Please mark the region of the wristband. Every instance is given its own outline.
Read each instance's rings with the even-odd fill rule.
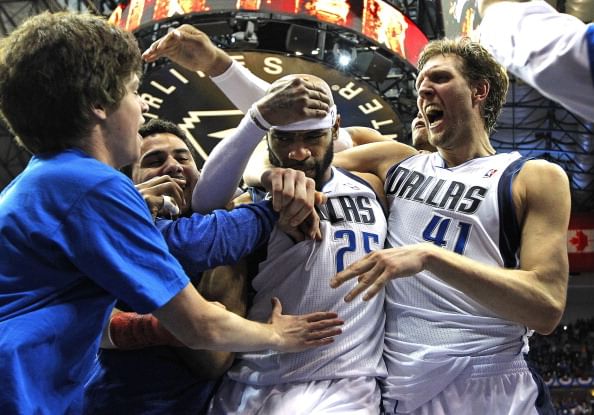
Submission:
[[[108,335],[111,343],[119,349],[126,350],[131,350],[153,346],[167,345],[170,346],[184,347],[184,345],[167,330],[163,327],[155,317],[149,314],[143,315],[131,312],[122,312],[114,315],[111,319],[109,324]]]
[[[249,114],[252,120],[256,125],[257,127],[263,131],[269,131],[272,126],[269,122],[264,119],[259,110],[256,104],[253,104],[249,110]]]

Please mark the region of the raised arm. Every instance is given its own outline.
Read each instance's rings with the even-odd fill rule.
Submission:
[[[544,1],[523,2],[496,0],[479,0],[479,6],[482,11],[483,19],[479,27],[480,42],[512,73],[523,80],[549,99],[556,101],[571,111],[590,121],[594,121],[594,66],[590,63],[594,61],[594,24],[587,25],[576,17],[558,12]]]
[[[154,42],[142,55],[147,62],[152,62],[162,57],[166,57],[189,70],[196,71],[201,71],[210,76],[212,80],[232,102],[236,107],[246,113],[252,104],[264,96],[269,84],[256,76],[240,64],[236,62],[222,50],[214,45],[206,34],[191,25],[183,25]]]
[[[368,299],[377,293],[389,279],[411,276],[425,269],[431,272],[447,283],[465,293],[503,318],[522,324],[543,334],[550,333],[559,322],[565,306],[568,272],[567,246],[566,237],[570,211],[570,199],[568,178],[559,166],[543,161],[531,161],[526,163],[513,184],[513,195],[518,219],[521,224],[520,269],[509,269],[490,266],[429,243],[393,248],[374,252],[335,276],[331,285],[336,286],[349,279],[359,276],[359,285],[346,297],[349,301],[362,292],[366,292],[363,298]]]

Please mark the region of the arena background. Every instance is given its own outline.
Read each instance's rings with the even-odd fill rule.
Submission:
[[[5,36],[25,18],[45,10],[84,10],[109,17],[113,23],[134,32],[142,49],[167,31],[184,23],[193,24],[203,30],[235,59],[269,82],[288,73],[310,72],[326,79],[333,89],[344,126],[361,125],[376,128],[384,135],[408,143],[410,139],[409,125],[416,112],[414,84],[418,53],[429,39],[472,33],[480,21],[474,0],[351,0],[313,0],[307,1],[239,0],[0,0],[0,36]],[[513,77],[508,99],[492,141],[498,151],[518,150],[525,155],[547,159],[562,166],[570,177],[573,209],[568,237],[571,271],[566,312],[558,329],[550,336],[535,336],[531,341],[531,358],[535,360],[551,389],[560,413],[587,413],[594,399],[594,175],[594,143],[593,126],[542,96]],[[161,61],[146,67],[141,92],[151,108],[147,117],[164,117],[177,123],[194,139],[194,145],[203,158],[237,125],[242,115],[202,73],[188,71]],[[0,125],[0,189],[24,168],[30,156],[16,145],[8,130]],[[590,0],[547,0],[552,5],[587,22],[594,20],[594,3]]]

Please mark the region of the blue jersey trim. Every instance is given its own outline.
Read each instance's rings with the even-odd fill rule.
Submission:
[[[498,199],[500,223],[499,240],[499,248],[506,268],[516,268],[518,264],[517,254],[520,247],[520,227],[518,223],[512,196],[512,184],[514,179],[523,166],[526,161],[531,159],[522,157],[512,163],[505,169],[499,182],[498,191]]]
[[[556,413],[551,398],[549,390],[544,381],[540,375],[535,368],[531,361],[524,354],[524,359],[526,362],[533,379],[537,386],[538,394],[535,403],[535,407],[537,414],[542,415],[555,415]]]
[[[586,32],[586,36],[587,44],[590,67],[591,79],[594,86],[594,24],[589,24]]]
[[[413,157],[419,154],[413,154],[396,163],[389,168],[386,174],[386,176],[384,182],[384,191],[387,196],[388,192],[387,189],[390,179],[390,178],[393,173],[397,167],[405,161],[412,157]]]
[[[383,183],[387,184],[389,178],[396,168],[405,161],[414,156],[419,155],[417,154],[413,154],[403,159],[391,166],[388,170],[386,174],[385,182]]]

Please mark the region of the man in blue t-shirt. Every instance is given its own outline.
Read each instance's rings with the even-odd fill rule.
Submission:
[[[153,313],[165,328],[188,347],[240,351],[266,349],[293,351],[329,343],[340,331],[336,326],[341,323],[333,312],[323,312],[300,316],[282,316],[280,302],[275,302],[270,324],[250,322],[204,299],[193,287],[178,261],[171,255],[142,198],[129,179],[116,170],[135,161],[139,155],[138,129],[147,108],[138,95],[140,55],[134,36],[109,25],[101,17],[63,12],[54,14],[45,13],[28,19],[9,36],[0,41],[0,113],[20,142],[33,156],[27,167],[0,195],[0,238],[4,242],[0,266],[0,413],[81,413],[84,386],[98,349],[101,334],[117,297],[139,313]],[[265,227],[273,213],[263,211],[253,217]],[[197,256],[208,256],[209,252],[195,252]],[[225,232],[224,224],[216,232]]]
[[[198,155],[182,130],[174,123],[158,119],[152,119],[141,127],[139,133],[143,138],[138,162],[126,169],[154,215],[169,247],[201,294],[211,301],[219,301],[230,311],[245,317],[245,270],[237,258],[254,250],[270,233],[261,231],[258,222],[251,220],[252,209],[267,206],[267,202],[240,206],[230,212],[217,211],[209,215],[192,214],[189,202],[200,174],[195,163]],[[160,337],[153,333],[147,339],[146,326],[151,316],[126,312],[113,314],[110,325],[110,336],[119,349],[102,349],[85,392],[85,413],[91,414],[136,412],[146,414],[199,413],[209,398],[217,378],[227,370],[233,359],[232,353],[206,350],[194,350],[169,344],[174,339],[166,334]],[[279,100],[286,100],[286,91],[261,104],[278,108]],[[223,220],[233,223],[224,238],[215,231]],[[230,263],[204,273],[205,267],[217,263]],[[207,259],[196,252],[214,252]],[[129,309],[125,304],[117,304],[118,308]],[[159,326],[155,321],[149,328]]]
[[[201,295],[211,301],[219,301],[229,310],[245,318],[245,270],[241,263],[236,264],[238,256],[253,250],[269,232],[262,232],[259,222],[252,220],[254,207],[261,210],[263,206],[247,205],[228,213],[220,211],[210,215],[192,214],[189,203],[199,172],[195,161],[198,155],[182,130],[173,122],[152,118],[139,129],[142,139],[139,162],[122,170],[132,178],[161,229],[170,248]],[[200,413],[210,396],[216,379],[224,373],[233,361],[233,354],[229,352],[206,350],[194,350],[183,347],[169,335],[160,336],[152,331],[147,334],[146,328],[159,328],[158,321],[148,326],[147,321],[155,317],[128,312],[115,312],[110,320],[111,339],[118,349],[101,349],[91,377],[85,388],[85,414],[103,414],[132,412],[145,414]],[[217,234],[216,229],[223,220],[234,224],[225,235]],[[219,266],[205,273],[205,259],[213,264],[226,262],[232,265]],[[118,309],[129,310],[128,305],[121,303],[115,304]],[[196,253],[212,251],[206,259]],[[218,247],[209,246],[214,242]]]

